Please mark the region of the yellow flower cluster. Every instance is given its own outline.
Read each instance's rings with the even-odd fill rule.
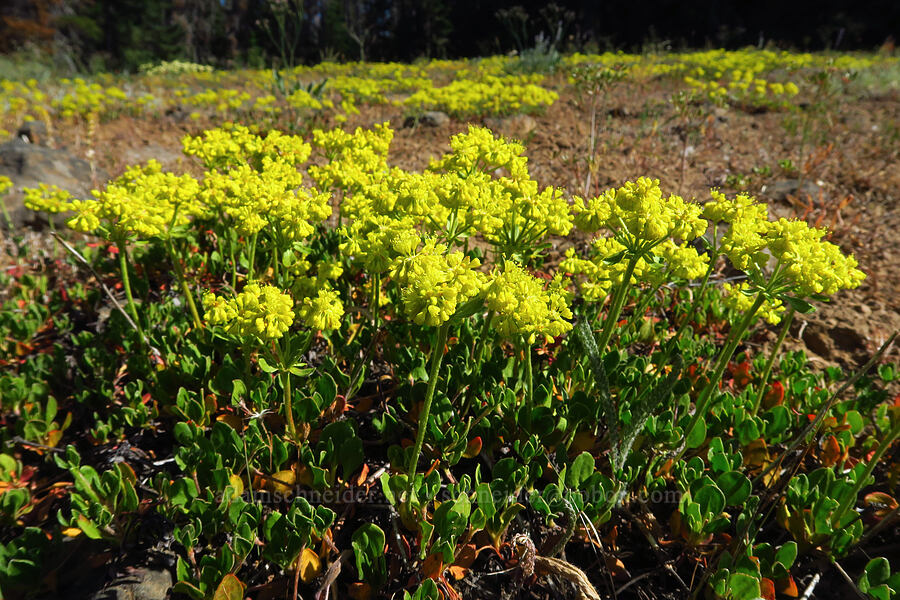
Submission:
[[[37,188],[23,188],[24,196],[24,206],[30,210],[57,213],[64,212],[70,210],[72,206],[71,201],[72,197],[68,191],[61,189],[57,186],[40,183]]]
[[[560,336],[571,329],[573,325],[565,319],[571,319],[573,315],[568,306],[567,294],[557,282],[546,290],[542,281],[528,273],[517,262],[506,260],[501,271],[495,271],[485,289],[485,299],[487,307],[495,313],[494,326],[502,336],[509,338],[521,335],[529,344],[533,344],[540,338],[550,343],[554,337]]]
[[[852,289],[858,287],[865,278],[865,274],[856,268],[858,263],[852,255],[845,256],[837,245],[821,240],[827,232],[822,229],[809,227],[805,221],[781,219],[769,225],[767,236],[769,251],[784,268],[783,275],[792,287],[794,293],[802,297],[817,295],[831,295],[842,289]]]
[[[251,99],[250,93],[236,89],[223,88],[225,89],[209,89],[199,93],[186,97],[185,100],[186,105],[210,108],[215,110],[220,113],[224,113],[240,109]]]
[[[703,216],[713,222],[733,223],[740,220],[759,221],[768,221],[767,205],[759,203],[751,196],[744,194],[737,194],[734,198],[730,199],[718,189],[713,189],[709,192],[713,199],[703,205]]]
[[[492,171],[496,169],[505,169],[513,179],[528,178],[527,158],[522,155],[525,149],[522,144],[496,138],[488,128],[469,125],[468,131],[451,137],[451,152],[432,164],[429,169],[437,171],[470,173],[476,171]]]
[[[317,330],[330,330],[340,328],[342,318],[344,314],[344,308],[337,291],[329,288],[321,288],[316,291],[314,296],[306,297],[299,306],[299,316],[309,328]]]
[[[674,195],[664,198],[657,179],[641,177],[635,182],[627,182],[618,189],[610,189],[600,196],[585,203],[582,199],[576,198],[572,209],[575,214],[576,225],[589,233],[605,227],[622,237],[626,246],[642,243],[656,243],[670,237],[686,241],[694,240],[705,232],[708,223],[701,217],[701,207]]]
[[[262,344],[281,338],[289,329],[294,322],[293,301],[289,294],[273,286],[250,283],[236,297],[229,299],[210,293],[204,294],[203,303],[205,311],[204,319],[211,325],[223,326],[227,332],[247,342],[256,342]]]
[[[188,73],[213,72],[214,68],[209,65],[205,65],[179,60],[163,61],[157,64],[151,63],[144,64],[139,67],[139,71],[143,74],[148,76],[161,75],[170,75],[175,76]]]
[[[415,221],[409,217],[396,219],[383,215],[371,215],[363,218],[355,220],[342,231],[347,240],[339,246],[343,254],[361,263],[366,271],[371,274],[381,274],[386,272],[397,264],[397,258],[412,256],[420,243],[420,237],[415,228]]]
[[[8,190],[12,188],[13,184],[10,178],[0,175],[0,195],[5,194]]]
[[[199,157],[207,168],[223,169],[249,165],[256,169],[261,167],[263,158],[278,158],[293,166],[301,165],[310,157],[311,147],[300,136],[287,135],[273,129],[264,137],[253,134],[246,126],[226,122],[222,127],[205,131],[198,137],[185,136],[182,141],[184,155]]]
[[[522,113],[536,113],[553,104],[559,97],[557,93],[532,83],[523,83],[522,77],[512,76],[502,77],[488,76],[481,81],[457,80],[445,86],[421,89],[401,102],[410,111],[440,110],[456,116],[500,115]]]
[[[68,221],[69,228],[91,233],[105,222],[109,232],[118,237],[136,235],[141,238],[167,237],[174,227],[186,225],[191,217],[205,214],[205,207],[199,200],[200,185],[190,174],[178,175],[163,172],[160,164],[152,159],[146,165],[129,167],[120,177],[109,183],[103,191],[93,190],[94,200],[75,201],[70,205],[77,215]]]
[[[752,308],[756,294],[746,282],[734,286],[727,282],[722,284],[723,292],[723,305],[737,312],[744,313]],[[785,309],[781,300],[777,298],[767,298],[757,311],[756,317],[765,319],[769,323],[774,325],[780,322]]]
[[[590,301],[601,301],[606,297],[612,287],[622,283],[626,270],[626,261],[615,258],[627,251],[626,247],[613,237],[598,237],[592,243],[592,254],[590,260],[577,256],[574,248],[568,249],[559,269],[567,273],[581,276],[582,281],[579,288],[583,297]],[[705,254],[700,254],[691,246],[683,243],[678,245],[672,239],[666,239],[638,259],[629,283],[635,285],[642,282],[657,286],[673,279],[687,281],[703,277],[708,267],[709,257]]]
[[[773,222],[769,221],[766,206],[745,195],[739,195],[730,201],[720,192],[712,190],[713,200],[704,206],[704,215],[715,221],[723,221],[730,224],[728,231],[722,236],[721,249],[733,264],[757,281],[765,280],[768,264],[774,261],[773,274],[780,279],[790,292],[803,297],[832,294],[840,290],[858,287],[866,276],[858,268],[854,256],[845,256],[837,246],[822,239],[827,232],[822,229],[812,228],[804,221],[783,219]]]
[[[737,70],[730,72],[731,80],[723,84],[718,79],[704,80],[689,76],[684,77],[685,83],[691,88],[698,91],[714,103],[726,103],[747,104],[752,106],[784,104],[787,99],[798,94],[800,90],[794,82],[772,82],[756,76],[755,72],[751,70],[742,71]]]
[[[447,253],[447,247],[430,238],[419,252],[407,259],[398,279],[402,287],[402,298],[405,310],[417,325],[438,326],[449,320],[462,304],[481,293],[486,283],[487,276],[476,269],[481,265],[477,259],[472,259],[457,251]]]
[[[655,283],[659,284],[672,279],[683,281],[688,281],[703,277],[709,266],[709,254],[700,254],[693,246],[683,243],[678,245],[670,239],[663,242],[652,251],[654,255],[662,259],[664,265],[664,269],[657,269],[658,273],[663,277]]]
[[[61,117],[66,118],[77,116],[85,117],[92,113],[99,115],[117,108],[124,109],[129,100],[127,94],[120,88],[113,86],[104,88],[100,83],[89,83],[83,79],[77,77],[73,82],[66,79],[60,81],[64,84],[72,84],[73,88],[57,100],[52,101],[53,107]]]
[[[455,218],[482,235],[502,253],[511,254],[533,246],[546,235],[567,235],[572,228],[572,219],[567,201],[562,190],[551,187],[540,189],[538,183],[530,178],[523,145],[496,137],[490,130],[482,127],[470,126],[468,131],[451,138],[451,152],[432,164],[430,170],[443,173],[435,192],[442,206],[452,212]],[[499,170],[508,174],[495,178],[491,175]]]
[[[331,215],[330,195],[313,188],[301,187],[302,177],[294,165],[279,157],[274,159],[267,155],[262,158],[259,171],[245,164],[224,172],[215,170],[207,172],[203,184],[201,196],[210,210],[230,217],[240,235],[249,236],[255,234],[271,223],[280,235],[289,240],[299,240],[310,236],[315,230],[314,224],[323,221]]]
[[[323,102],[315,98],[307,91],[301,88],[296,90],[287,96],[286,100],[291,107],[297,110],[304,110],[308,109],[317,110],[323,108]],[[332,106],[334,105],[331,101],[327,101],[327,105]]]
[[[386,160],[393,133],[386,122],[368,130],[357,128],[352,134],[339,129],[329,131],[315,130],[313,134],[313,144],[321,150],[329,162],[325,166],[311,165],[308,170],[311,177],[323,189],[335,188],[351,195],[381,182],[389,171]]]

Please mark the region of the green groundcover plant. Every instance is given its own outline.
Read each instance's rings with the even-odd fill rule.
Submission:
[[[98,552],[148,545],[145,523],[158,523],[176,556],[174,593],[195,599],[349,594],[353,597],[456,598],[487,573],[499,589],[550,576],[585,598],[619,589],[625,565],[617,531],[636,531],[635,543],[678,560],[659,576],[685,593],[734,600],[798,596],[797,579],[815,561],[851,558],[897,516],[895,440],[900,436],[900,404],[885,391],[897,375],[894,366],[874,360],[856,375],[811,371],[803,353],[780,350],[794,316],[864,280],[855,260],[803,221],[771,218],[764,203],[714,190],[705,203],[664,193],[658,180],[643,177],[586,199],[540,184],[530,176],[524,147],[477,126],[451,138],[449,152],[418,173],[390,165],[391,128],[314,130],[309,138],[230,124],[183,139],[200,175],[166,172],[156,161],[131,167],[88,199],[73,199],[49,187],[29,192],[32,208],[71,214],[56,277],[7,272],[0,326],[3,452],[0,456],[0,586],[6,594],[49,593],[57,583],[52,574],[87,539]],[[886,558],[872,558],[854,585],[874,599],[895,598],[899,578]],[[781,328],[768,352],[750,354],[745,343],[762,319]],[[719,283],[722,264],[740,276]]]

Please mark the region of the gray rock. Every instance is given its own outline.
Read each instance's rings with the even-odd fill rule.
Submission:
[[[0,145],[0,174],[9,177],[13,183],[13,189],[2,199],[14,224],[18,226],[36,220],[38,216],[24,207],[22,189],[26,187],[36,187],[41,183],[51,184],[68,191],[76,198],[91,198],[90,190],[94,187],[89,163],[69,152],[35,145],[18,138]],[[106,181],[107,177],[103,171],[97,171],[96,178],[98,182]]]
[[[178,161],[184,158],[183,154],[179,151],[174,151],[158,144],[150,143],[133,148],[126,149],[123,153],[124,162],[129,165],[143,164],[152,159],[156,160],[165,168],[171,168],[177,165]]]
[[[537,129],[537,123],[535,119],[528,115],[521,114],[503,118],[488,118],[484,119],[485,126],[495,132],[507,137],[522,140],[526,138]]]
[[[47,128],[44,122],[30,120],[22,123],[16,133],[16,138],[23,139],[33,144],[41,144],[46,141],[47,133]]]
[[[406,127],[411,127],[417,125],[421,125],[429,127],[440,127],[450,122],[450,119],[448,115],[439,111],[427,111],[417,118],[412,116],[407,118],[403,125]]]
[[[114,581],[104,589],[92,595],[90,600],[165,600],[169,591],[173,584],[172,574],[167,570],[159,570],[140,568],[133,571],[129,574]]]
[[[802,181],[798,179],[788,179],[775,182],[767,187],[765,191],[766,195],[777,201],[785,201],[790,196],[806,200],[806,196],[810,196],[814,199],[818,198],[821,191],[821,187],[810,181]]]

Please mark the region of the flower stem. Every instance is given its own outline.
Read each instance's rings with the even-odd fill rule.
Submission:
[[[533,408],[533,385],[532,352],[532,347],[526,343],[523,349],[525,356],[525,377],[526,405],[529,409]]]
[[[791,326],[795,313],[794,309],[790,308],[783,320],[782,328],[770,353],[770,355],[766,363],[759,382],[759,388],[755,402],[751,412],[752,417],[757,414],[766,392],[766,386],[776,358]]]
[[[412,455],[409,462],[408,473],[408,479],[411,493],[414,485],[418,460],[423,444],[431,407],[443,357],[444,349],[449,329],[449,321],[439,327],[436,344],[432,349],[427,392],[419,416],[418,429]]]
[[[640,328],[639,324],[645,315],[648,307],[658,291],[662,288],[662,285],[658,285],[650,289],[646,290],[642,298],[636,306],[634,311],[626,326],[626,330],[634,330]]]
[[[135,303],[134,302],[130,282],[128,267],[127,250],[124,241],[119,241],[117,244],[119,259],[119,263],[123,285],[126,295],[129,311],[139,335],[142,344],[146,342],[146,337],[141,326]]]
[[[486,346],[487,346],[487,337],[490,330],[490,326],[495,313],[492,309],[487,314],[479,337],[476,343],[477,344],[476,349],[473,353],[475,360],[475,364],[480,366],[482,362]]]
[[[283,352],[276,342],[272,345],[279,364],[280,376],[282,381],[284,397],[284,407],[287,423],[289,435],[293,441],[296,437],[296,428],[293,416],[290,377],[289,366],[285,360],[285,356],[288,352],[286,348]]]
[[[290,372],[286,370],[281,372],[282,381],[284,389],[284,404],[285,414],[287,419],[288,431],[291,438],[294,439],[296,435],[296,428],[293,415],[291,393]]]
[[[379,326],[380,294],[381,281],[380,274],[376,273],[373,277],[372,282],[372,295],[370,309],[372,314],[373,324],[374,328],[377,330]]]
[[[743,319],[731,332],[725,345],[720,354],[712,376],[696,401],[694,413],[686,428],[683,436],[685,441],[689,438],[698,423],[705,415],[714,390],[718,385],[727,365],[734,353],[744,334],[751,324],[756,313],[765,301],[765,295],[761,292],[757,296],[752,306],[745,314]],[[686,450],[686,443],[677,454],[676,461],[680,459]]]
[[[875,468],[879,463],[882,457],[892,444],[900,435],[900,418],[898,418],[885,438],[879,443],[878,447],[867,464],[865,469],[862,474],[858,477],[851,493],[846,495],[842,503],[832,517],[832,526],[838,528],[842,526],[841,521],[848,510],[854,506],[860,491],[866,485],[868,480]]]
[[[233,290],[236,289],[237,283],[237,276],[238,266],[237,262],[235,258],[235,239],[229,234],[228,241],[229,251],[232,269],[231,286]]]
[[[258,232],[255,232],[251,237],[249,255],[248,273],[247,280],[249,282],[253,280],[254,274],[255,253],[257,244]]]
[[[170,238],[165,238],[165,246],[170,259],[172,262],[178,279],[191,313],[195,328],[199,330],[203,328],[195,302],[185,277],[182,265],[175,251]]]
[[[602,332],[597,344],[599,354],[602,356],[615,329],[618,318],[627,296],[627,289],[640,256],[635,254],[630,258],[621,282],[614,293],[611,303],[610,310],[604,323]]]

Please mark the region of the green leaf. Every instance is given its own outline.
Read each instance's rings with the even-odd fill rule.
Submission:
[[[194,585],[186,581],[179,581],[173,585],[172,592],[188,596],[196,600],[202,600],[206,597],[202,590]]]
[[[469,317],[479,312],[484,310],[484,299],[479,295],[478,295],[468,301],[458,308],[456,312],[450,317],[450,324],[457,325]]]
[[[247,394],[246,384],[240,379],[235,379],[231,382],[233,384],[231,397],[233,403],[237,403],[241,399]]]
[[[245,585],[233,574],[228,572],[217,587],[212,600],[243,600]]]
[[[434,580],[429,578],[423,582],[411,597],[408,592],[404,592],[404,600],[408,598],[411,600],[439,600],[441,597],[437,584]]]
[[[607,265],[613,265],[618,263],[622,261],[626,254],[628,250],[623,250],[618,252],[603,259],[603,263]]]
[[[284,266],[289,268],[293,265],[296,260],[296,256],[291,248],[285,250],[282,254],[281,261]]]
[[[275,372],[279,369],[269,363],[263,356],[258,356],[258,363],[262,371],[270,374]]]
[[[701,510],[701,514],[708,518],[715,517],[722,513],[726,504],[726,498],[722,491],[711,481],[706,481],[708,482],[693,494],[694,499],[699,505]]]
[[[781,298],[794,310],[802,314],[808,314],[816,310],[813,305],[800,298],[786,295]]]
[[[316,380],[316,389],[321,396],[324,402],[324,406],[330,406],[334,401],[337,394],[337,386],[333,378],[328,373],[324,373]]]
[[[102,535],[99,529],[89,520],[84,515],[78,515],[76,522],[78,527],[88,538],[96,540],[102,539]]]
[[[607,427],[613,463],[618,465],[619,459],[620,438],[619,431],[619,416],[610,394],[607,373],[604,363],[605,357],[600,356],[597,344],[589,322],[581,319],[575,327],[575,334],[588,356],[590,366],[596,387],[600,413]],[[610,352],[607,356],[614,354]]]
[[[752,485],[749,479],[743,474],[737,471],[732,471],[721,474],[716,480],[716,484],[724,494],[726,499],[726,504],[730,506],[737,506],[743,503],[749,496],[752,490]]]
[[[890,562],[885,557],[878,557],[870,560],[867,564],[864,570],[864,576],[869,586],[874,587],[885,583],[889,580],[891,575]]]
[[[791,568],[798,554],[798,548],[797,543],[793,541],[788,541],[776,551],[774,559],[776,563],[780,564],[782,566],[787,570]]]
[[[383,530],[377,525],[373,523],[365,523],[354,532],[351,539],[359,579],[369,584],[377,591],[386,581],[385,543],[386,538]]]
[[[761,597],[760,583],[758,579],[752,576],[742,573],[733,573],[728,581],[728,597],[732,600],[756,600]]]
[[[566,486],[573,490],[577,490],[583,482],[587,480],[595,471],[595,461],[592,455],[588,452],[583,452],[577,456],[567,470],[565,478]]]
[[[701,418],[697,423],[693,430],[685,441],[686,447],[690,449],[700,447],[705,442],[707,434],[707,427],[704,419]]]
[[[770,439],[775,438],[790,428],[791,420],[790,412],[783,404],[772,408],[763,414],[763,418],[766,423],[765,428],[766,437]]]

